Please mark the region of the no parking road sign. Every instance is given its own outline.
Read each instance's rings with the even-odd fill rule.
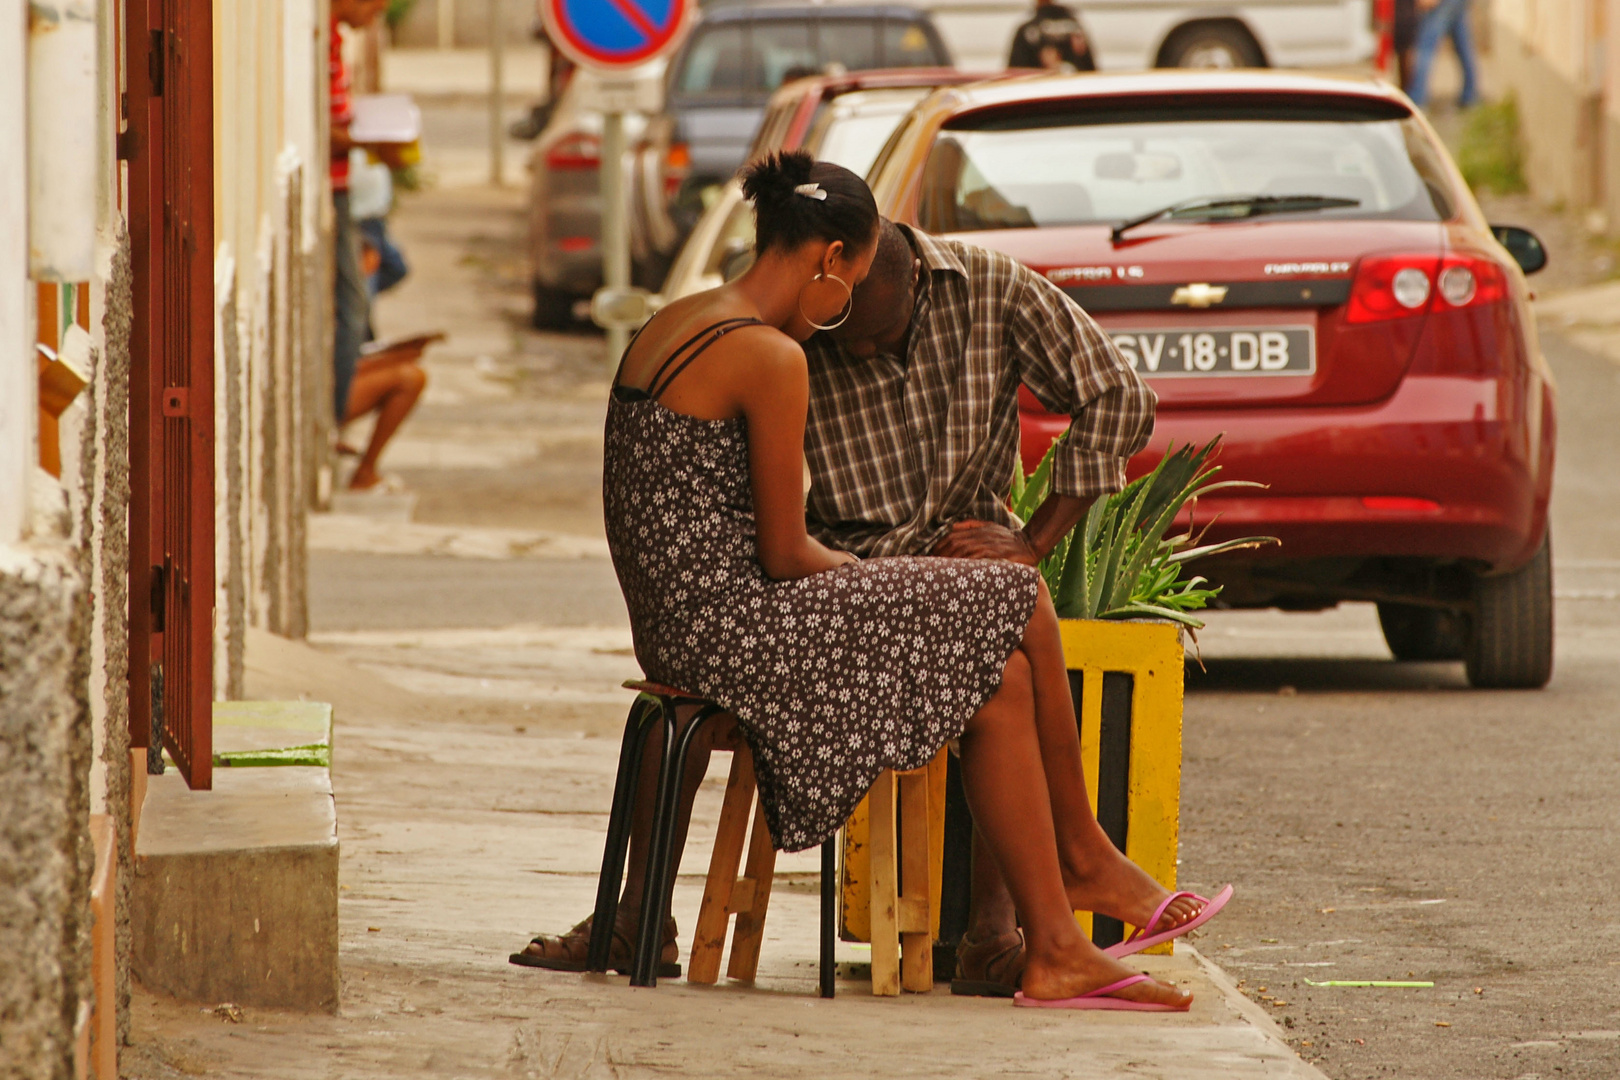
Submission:
[[[635,67],[668,53],[678,44],[693,7],[693,0],[545,0],[542,11],[552,42],[577,63],[605,71],[616,71]]]

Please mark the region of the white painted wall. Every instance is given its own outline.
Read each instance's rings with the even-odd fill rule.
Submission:
[[[33,354],[33,305],[28,276],[27,76],[27,0],[0,0],[0,546],[21,540],[28,515],[28,489],[36,454],[37,377]]]
[[[98,35],[96,0],[33,0],[28,52],[29,237],[31,274],[36,281],[84,282],[94,274],[98,172]]]

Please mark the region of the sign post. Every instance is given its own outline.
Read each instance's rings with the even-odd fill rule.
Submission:
[[[629,77],[633,69],[665,55],[679,45],[696,0],[545,0],[541,10],[551,42],[578,64],[603,76],[602,98],[603,124],[600,184],[602,198],[601,237],[603,256],[603,286],[592,300],[592,318],[607,331],[608,357],[615,362],[625,347],[628,331],[644,322],[650,313],[645,292],[630,288],[630,256],[625,161],[628,152],[624,119],[635,103],[636,87]]]

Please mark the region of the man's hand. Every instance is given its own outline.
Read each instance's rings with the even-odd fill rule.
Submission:
[[[999,559],[1033,566],[1039,564],[1040,556],[1022,532],[1014,532],[1000,525],[974,520],[964,520],[954,524],[950,533],[940,540],[931,551],[931,555],[949,558],[982,559]]]

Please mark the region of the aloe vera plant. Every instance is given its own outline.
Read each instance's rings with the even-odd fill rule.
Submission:
[[[1205,624],[1189,612],[1204,608],[1221,591],[1202,577],[1182,577],[1184,565],[1197,559],[1225,552],[1279,543],[1274,537],[1248,537],[1207,545],[1200,544],[1202,531],[1166,536],[1182,509],[1199,497],[1221,489],[1265,486],[1240,480],[1216,481],[1221,468],[1207,463],[1220,444],[1219,435],[1201,448],[1171,446],[1153,472],[1128,484],[1117,494],[1099,496],[1081,522],[1040,565],[1060,617],[1091,619],[1162,618],[1199,630]],[[1025,521],[1049,494],[1053,453],[1050,449],[1034,473],[1026,478],[1016,469],[1011,501],[1013,511]]]

